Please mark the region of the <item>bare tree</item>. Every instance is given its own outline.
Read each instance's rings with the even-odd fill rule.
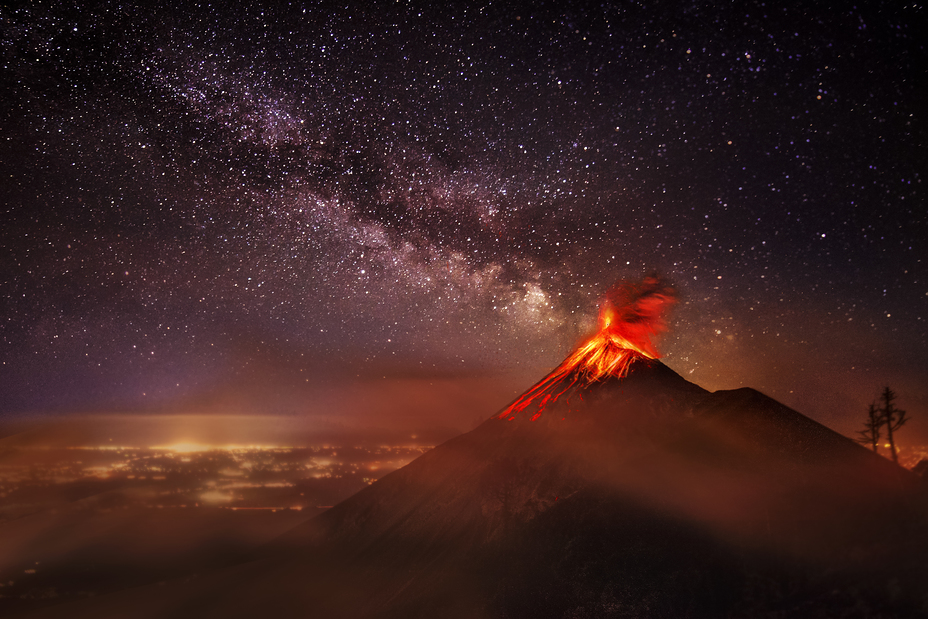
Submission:
[[[894,432],[902,427],[908,419],[905,411],[895,407],[894,402],[896,395],[887,385],[881,394],[881,405],[879,411],[882,422],[886,427],[889,444],[893,461],[898,464],[897,451],[894,440]]]
[[[867,422],[865,421],[863,430],[857,431],[861,438],[855,439],[861,444],[871,446],[874,453],[878,453],[878,445],[881,434],[881,428],[883,421],[880,410],[876,406],[874,402],[869,405]]]

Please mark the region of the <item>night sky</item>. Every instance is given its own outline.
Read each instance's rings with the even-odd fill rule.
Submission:
[[[598,299],[616,280],[657,272],[671,281],[681,297],[659,346],[669,367],[710,390],[751,386],[845,433],[863,424],[867,405],[887,383],[913,418],[911,437],[928,428],[928,209],[925,188],[928,98],[927,10],[921,3],[867,3],[853,10],[823,3],[728,3],[722,8],[685,2],[446,7],[439,3],[317,4],[274,9],[253,5],[160,11],[125,2],[53,2],[0,9],[0,184],[0,413],[15,417],[43,411],[190,409],[218,398],[252,402],[256,412],[300,412],[316,388],[386,381],[495,381],[512,397],[559,363],[595,324]]]

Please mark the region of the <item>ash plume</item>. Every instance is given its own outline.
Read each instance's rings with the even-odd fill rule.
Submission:
[[[666,330],[665,313],[677,300],[676,291],[663,279],[656,275],[649,275],[640,282],[621,281],[612,286],[604,297],[599,317],[599,331],[578,348],[557,368],[499,415],[502,419],[512,419],[535,402],[538,410],[531,419],[537,419],[547,405],[556,401],[565,393],[580,385],[587,385],[608,377],[623,378],[627,373],[632,363],[639,359],[656,359],[660,356],[653,343],[652,337]]]

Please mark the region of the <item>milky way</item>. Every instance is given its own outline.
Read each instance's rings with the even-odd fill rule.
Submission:
[[[595,321],[598,298],[615,280],[658,272],[673,282],[681,299],[661,348],[672,368],[708,388],[756,387],[826,422],[859,416],[884,382],[892,383],[911,412],[928,411],[925,163],[926,9],[917,4],[851,9],[748,3],[722,9],[691,3],[601,6],[436,8],[399,3],[380,8],[329,3],[275,10],[252,5],[168,11],[128,4],[79,2],[1,9],[3,62],[0,152],[3,191],[0,410],[8,413],[116,405],[130,408],[208,393],[265,367],[311,372],[543,372],[558,364]]]

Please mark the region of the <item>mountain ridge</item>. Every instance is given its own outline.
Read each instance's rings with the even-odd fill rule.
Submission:
[[[927,510],[914,475],[750,387],[709,393],[656,360],[637,359],[624,377],[608,376],[554,401],[531,403],[539,408],[501,419],[496,414],[473,430],[453,438],[276,540],[255,563],[212,575],[195,587],[153,593],[172,616],[246,617],[272,610],[280,616],[363,617],[381,619],[407,617],[717,617],[786,616],[911,617],[928,610],[928,573],[921,558],[928,555]],[[138,600],[115,606],[123,611],[145,605]],[[113,616],[98,610],[82,616]]]

